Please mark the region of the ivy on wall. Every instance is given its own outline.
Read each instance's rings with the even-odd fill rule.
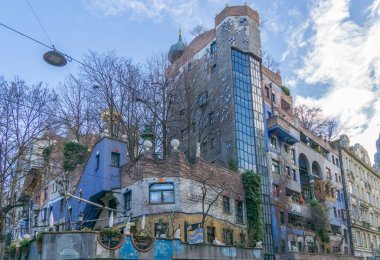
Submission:
[[[248,246],[255,246],[256,242],[262,241],[263,237],[262,203],[261,188],[261,181],[260,177],[252,171],[247,171],[242,174],[242,178],[245,194],[247,214],[248,238]]]
[[[327,209],[319,202],[314,200],[313,199],[310,203],[311,217],[312,229],[314,229],[315,230],[318,237],[321,241],[325,243],[329,243],[330,241],[330,235],[329,233],[331,228],[330,227]]]
[[[63,153],[64,159],[63,163],[63,167],[65,171],[73,171],[78,164],[83,164],[84,162],[84,157],[87,152],[87,148],[84,146],[78,143],[73,142],[69,142],[64,145]]]

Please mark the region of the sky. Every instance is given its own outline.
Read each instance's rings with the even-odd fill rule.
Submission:
[[[320,106],[326,115],[337,116],[353,144],[360,143],[368,150],[372,163],[375,150],[375,142],[380,132],[380,0],[254,0],[245,2],[260,13],[262,45],[280,64],[280,69],[284,85],[289,87],[296,102]],[[178,29],[182,29],[186,41],[190,42],[193,38],[189,32],[195,25],[200,24],[207,28],[213,28],[215,15],[223,9],[225,5],[241,5],[245,1],[207,0],[52,0],[47,1],[27,0],[0,1],[0,22],[24,33],[50,46],[54,45],[58,50],[80,61],[89,50],[100,52],[113,51],[118,55],[131,58],[134,62],[142,65],[147,57],[157,52],[166,51],[178,38]],[[42,56],[49,49],[0,26],[0,75],[11,81],[16,75],[30,84],[42,81],[51,88],[55,88],[64,81],[68,74],[78,72],[79,64],[70,61],[67,66],[59,68],[50,66],[43,61]]]

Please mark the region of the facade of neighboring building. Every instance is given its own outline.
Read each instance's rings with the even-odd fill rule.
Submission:
[[[348,201],[351,219],[352,233],[355,256],[362,256],[364,257],[378,255],[380,248],[380,175],[372,166],[367,152],[364,147],[359,144],[355,144],[354,146],[350,146],[350,141],[346,135],[341,136],[343,167],[346,178]]]
[[[180,237],[183,242],[189,242],[189,231],[200,227],[204,227],[204,243],[213,244],[217,241],[226,245],[247,245],[246,230],[245,196],[240,174],[222,167],[198,159],[191,163],[186,159],[184,153],[174,148],[166,160],[158,160],[153,158],[151,151],[147,150],[135,161],[122,167],[122,187],[104,195],[101,199],[109,207],[116,201],[117,209],[125,214],[117,212],[114,216],[114,226],[124,229],[130,216],[134,227],[140,230],[142,226],[142,215],[145,219],[144,229],[156,237],[175,238],[176,229],[180,230]],[[100,220],[96,222],[94,229],[100,229],[109,226],[108,218],[111,213],[107,210],[103,210],[99,216]]]
[[[376,152],[374,156],[374,168],[378,171],[376,172],[380,173],[380,135],[379,133],[379,137],[376,142]]]
[[[215,27],[208,31],[198,36],[186,47],[182,46],[181,39],[171,47],[169,54],[172,63],[167,72],[174,76],[182,85],[178,86],[179,93],[176,98],[178,114],[182,119],[183,124],[172,126],[170,136],[181,140],[181,148],[188,157],[195,157],[197,142],[200,146],[203,159],[225,167],[237,168],[239,171],[252,170],[261,176],[262,183],[264,234],[263,245],[267,259],[274,259],[271,214],[271,206],[270,185],[267,167],[266,148],[266,132],[264,126],[263,100],[261,86],[263,72],[261,62],[262,51],[259,24],[259,15],[247,5],[241,6],[226,6],[215,18]],[[192,98],[187,98],[189,94],[196,103],[190,102]],[[189,80],[194,78],[199,80],[195,81]]]

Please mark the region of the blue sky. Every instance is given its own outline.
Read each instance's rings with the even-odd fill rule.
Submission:
[[[380,0],[312,0],[308,1],[294,0],[256,0],[247,2],[250,6],[258,11],[262,22],[262,43],[264,50],[268,51],[281,63],[280,68],[284,84],[290,88],[298,103],[316,104],[321,106],[327,114],[338,116],[346,128],[352,143],[359,142],[368,149],[371,160],[375,151],[375,143],[380,131]],[[199,0],[69,0],[62,1],[54,0],[46,1],[28,0],[43,24],[51,40],[59,50],[77,59],[81,59],[88,50],[103,51],[112,50],[121,55],[132,58],[136,63],[143,63],[146,57],[157,51],[166,50],[176,41],[179,27],[183,30],[185,39],[189,42],[192,38],[188,32],[195,24],[201,24],[208,28],[212,28],[215,14],[221,11],[226,4],[232,5],[243,4],[245,1]],[[11,80],[16,74],[30,83],[42,81],[52,88],[63,82],[67,74],[77,72],[79,66],[73,62],[64,68],[52,67],[43,62],[42,56],[47,49],[0,26],[0,74]],[[34,16],[26,0],[22,1],[0,1],[0,22],[12,27],[50,45],[50,41]]]

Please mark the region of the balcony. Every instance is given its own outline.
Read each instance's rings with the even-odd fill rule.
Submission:
[[[274,116],[272,117],[267,119],[267,123],[268,131],[269,134],[274,134],[281,139],[284,140],[291,145],[292,145],[300,141],[300,136],[297,128],[293,126],[293,125],[283,118],[279,116]]]

